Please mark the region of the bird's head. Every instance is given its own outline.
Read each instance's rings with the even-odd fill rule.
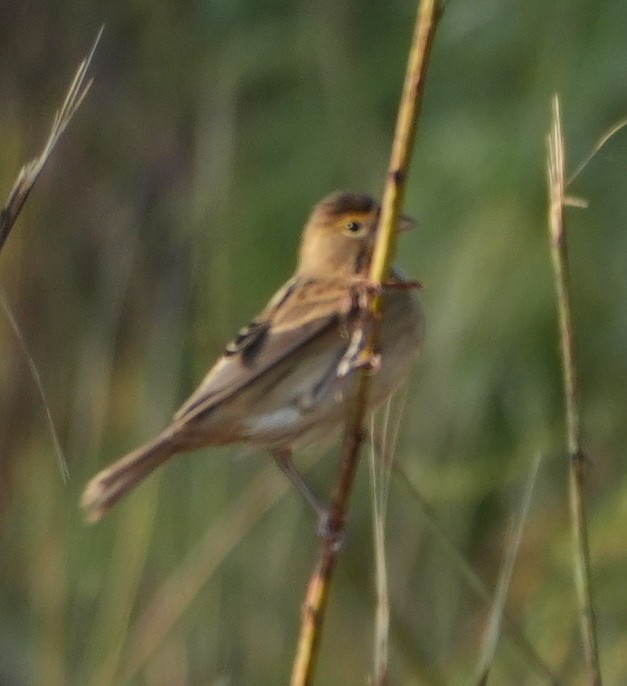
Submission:
[[[315,206],[305,227],[302,239],[297,273],[304,276],[330,275],[334,276],[366,274],[370,264],[380,211],[378,203],[369,195],[355,192],[336,192],[326,197]],[[399,230],[411,228],[414,224],[412,218],[402,215],[398,226]]]

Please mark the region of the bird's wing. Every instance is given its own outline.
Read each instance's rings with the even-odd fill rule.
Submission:
[[[355,302],[351,295],[351,284],[345,279],[333,279],[323,282],[302,280],[295,277],[278,292],[261,314],[239,332],[237,336],[226,346],[224,354],[210,370],[198,388],[176,413],[175,421],[185,423],[213,409],[247,387],[257,379],[310,343],[336,328],[339,349],[348,345],[350,336],[349,330],[355,308]]]

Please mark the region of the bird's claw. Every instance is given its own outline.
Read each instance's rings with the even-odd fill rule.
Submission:
[[[339,551],[342,547],[344,542],[344,532],[342,528],[338,528],[337,523],[334,522],[328,510],[325,510],[319,513],[317,527],[317,535],[331,546],[335,552]]]
[[[381,286],[384,288],[388,288],[402,291],[407,290],[422,289],[423,287],[422,283],[416,280],[406,281],[392,279],[382,282]]]

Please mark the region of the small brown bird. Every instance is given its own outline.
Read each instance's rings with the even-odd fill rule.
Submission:
[[[263,311],[230,342],[195,392],[177,412],[171,424],[155,438],[99,473],[86,486],[81,503],[89,521],[96,521],[163,462],[178,453],[207,446],[242,443],[269,450],[280,467],[320,514],[324,512],[291,460],[293,449],[329,436],[344,425],[348,404],[354,395],[364,294],[368,292],[368,275],[380,209],[369,195],[338,191],[316,204],[304,229],[296,273],[270,301]],[[388,397],[405,378],[423,340],[424,319],[418,297],[395,269],[390,278],[382,287],[382,315],[377,338],[377,362],[369,387],[368,400],[369,410]],[[401,216],[399,229],[411,228],[413,220]]]

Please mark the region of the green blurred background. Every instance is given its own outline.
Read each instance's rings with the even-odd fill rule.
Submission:
[[[273,685],[287,683],[305,586],[317,547],[312,517],[267,457],[234,448],[205,451],[172,462],[95,527],[86,527],[76,506],[82,487],[93,473],[161,428],[232,335],[260,308],[292,269],[301,226],[312,204],[332,189],[349,188],[381,193],[415,7],[407,0],[224,1],[23,2],[0,6],[0,195],[6,197],[21,165],[38,153],[76,67],[104,22],[105,30],[92,66],[94,86],[39,181],[0,258],[0,285],[39,373],[71,474],[65,485],[33,374],[4,312],[0,317],[0,682],[1,686],[141,684]],[[627,3],[614,0],[450,1],[438,31],[406,202],[420,227],[400,243],[398,262],[422,283],[429,331],[424,352],[408,385],[395,458],[438,515],[443,529],[491,589],[534,457],[544,456],[507,607],[563,684],[585,684],[572,579],[560,369],[546,225],[545,143],[552,93],[561,93],[569,170],[573,170],[603,131],[627,114]],[[590,524],[600,645],[606,684],[627,684],[627,476],[623,467],[627,437],[627,132],[620,133],[592,160],[568,191],[589,201],[589,209],[568,211],[589,481]],[[444,538],[429,526],[415,494],[394,476],[390,489],[388,560],[391,600],[391,684],[466,684],[473,673],[488,612],[445,552]],[[374,602],[368,466],[363,462],[356,486],[345,547],[332,595],[317,684],[363,684],[370,673]],[[544,683],[505,635],[498,649],[493,684]],[[330,448],[319,462],[314,449],[299,460],[322,494],[332,479],[336,452]]]

